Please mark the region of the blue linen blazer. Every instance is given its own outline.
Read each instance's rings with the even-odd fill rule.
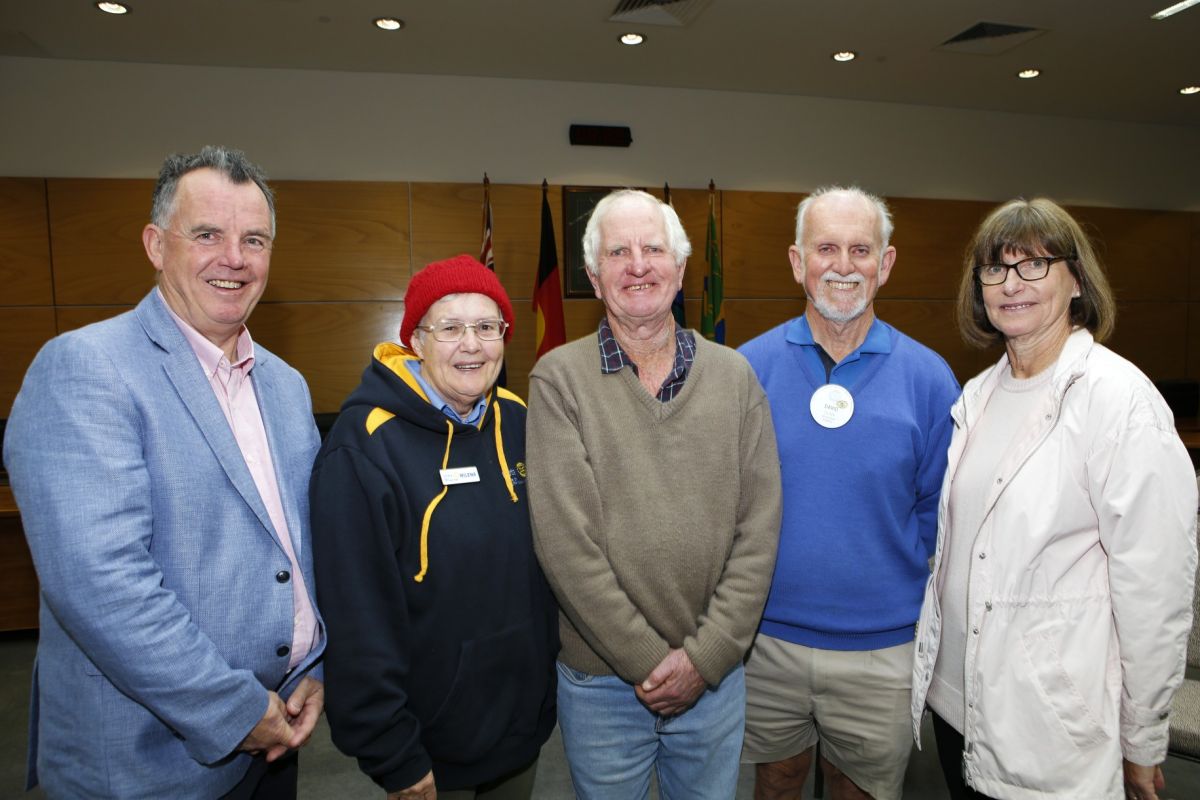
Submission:
[[[40,783],[52,797],[211,798],[225,793],[245,774],[250,757],[234,750],[266,711],[268,689],[286,697],[322,654],[325,634],[303,663],[287,674],[293,625],[291,567],[230,428],[196,356],[155,290],[131,312],[57,337],[44,346],[27,373],[8,422],[3,456],[41,584],[40,633],[31,704],[29,786]],[[319,441],[305,379],[283,361],[256,344],[252,380],[260,406],[293,545],[311,593],[313,585],[307,487]]]

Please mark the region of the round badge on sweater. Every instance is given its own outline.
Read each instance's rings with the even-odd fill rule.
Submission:
[[[854,411],[854,401],[852,395],[845,387],[835,384],[827,384],[820,387],[814,392],[810,401],[810,412],[814,420],[823,427],[833,429],[842,427],[852,418]]]

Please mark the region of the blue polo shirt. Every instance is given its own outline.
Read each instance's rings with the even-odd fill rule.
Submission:
[[[848,355],[827,374],[826,366],[822,357],[823,349],[814,339],[806,315],[802,315],[787,323],[785,338],[788,343],[801,346],[802,362],[815,386],[833,383],[851,390],[873,359],[868,356],[890,354],[892,350],[891,340],[886,329],[878,318],[874,319],[862,344]]]

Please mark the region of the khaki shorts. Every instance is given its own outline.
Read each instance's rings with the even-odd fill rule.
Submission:
[[[873,651],[836,651],[810,648],[759,634],[746,665],[747,710],[742,762],[759,763],[785,760],[810,749],[820,740],[821,754],[876,800],[900,799],[905,771],[913,744],[910,706],[913,642]]]

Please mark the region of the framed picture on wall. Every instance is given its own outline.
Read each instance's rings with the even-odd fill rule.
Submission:
[[[614,187],[589,187],[565,186],[562,191],[563,211],[564,297],[569,298],[590,298],[596,296],[587,275],[583,255],[582,238],[592,211],[600,199],[612,191]]]

